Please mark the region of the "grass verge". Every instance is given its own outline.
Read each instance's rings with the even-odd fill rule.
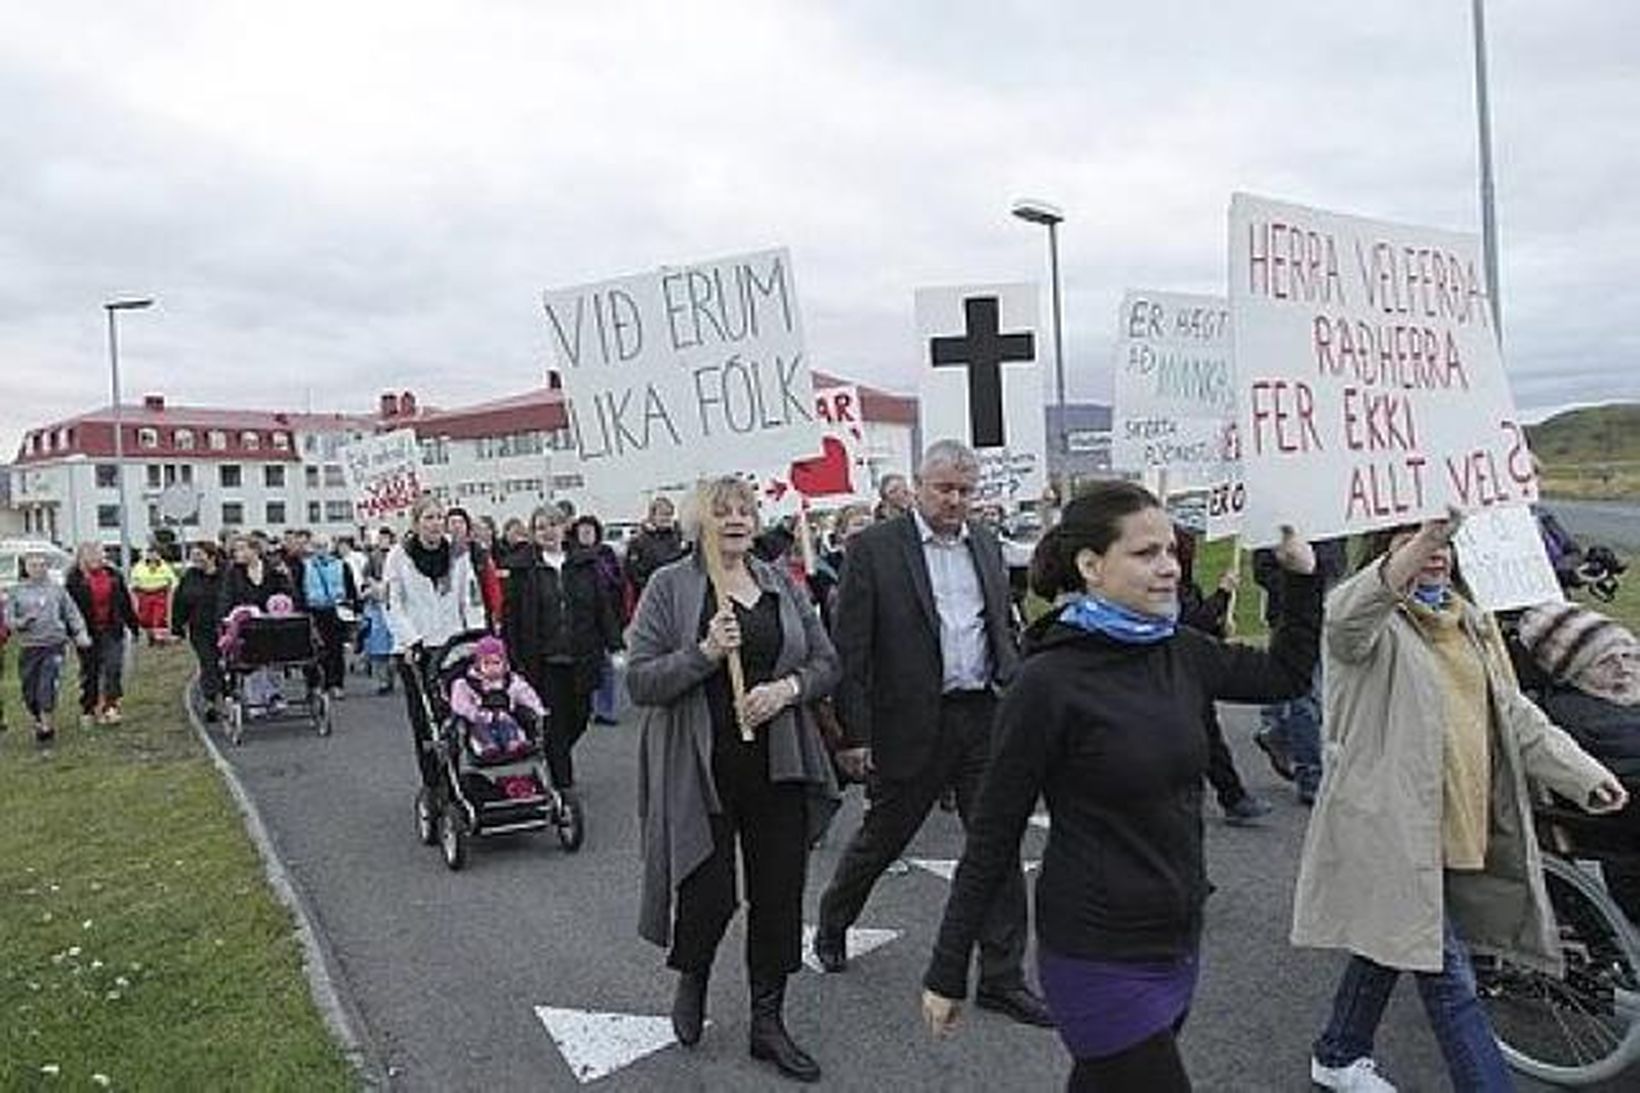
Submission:
[[[290,915],[274,898],[227,790],[183,716],[179,702],[193,663],[185,647],[140,650],[137,669],[129,675],[124,725],[83,731],[74,726],[75,671],[65,677],[55,748],[37,750],[18,699],[14,647],[6,656],[4,703],[11,730],[0,737],[0,1088],[352,1090],[360,1083],[312,1004]]]

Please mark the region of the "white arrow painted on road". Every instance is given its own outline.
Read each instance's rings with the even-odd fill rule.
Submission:
[[[864,955],[897,939],[902,934],[900,930],[868,928],[849,928],[846,932],[846,951],[850,959]],[[802,929],[802,958],[804,965],[816,972],[824,972],[813,952],[813,944],[817,926],[805,924]]]
[[[574,1075],[583,1084],[596,1081],[676,1042],[670,1018],[645,1015],[538,1006],[534,1009]]]
[[[952,881],[958,864],[958,860],[946,859],[914,859],[907,859],[912,865],[940,877],[948,882]],[[1029,873],[1039,866],[1040,862],[1036,860],[1022,861],[1022,872]]]

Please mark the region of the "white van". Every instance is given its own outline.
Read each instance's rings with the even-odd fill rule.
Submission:
[[[25,554],[38,552],[46,554],[49,574],[60,585],[73,562],[72,555],[51,543],[43,540],[21,539],[0,539],[0,590],[8,589],[20,581],[22,574],[22,560]]]

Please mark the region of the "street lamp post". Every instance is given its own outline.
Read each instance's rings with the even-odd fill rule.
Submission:
[[[1063,213],[1058,207],[1044,201],[1032,199],[1019,199],[1012,206],[1012,214],[1020,219],[1046,227],[1048,239],[1052,306],[1052,331],[1053,335],[1058,435],[1055,439],[1062,461],[1068,461],[1068,425],[1066,417],[1066,393],[1062,330],[1062,301],[1056,227],[1065,219]]]
[[[1472,24],[1475,60],[1475,92],[1477,115],[1480,170],[1480,191],[1484,256],[1495,338],[1501,346],[1502,334],[1497,235],[1486,52],[1484,0],[1472,0]]]
[[[108,302],[103,305],[107,313],[115,442],[114,453],[118,494],[118,516],[120,547],[119,566],[123,572],[130,564],[130,550],[127,502],[127,488],[124,461],[122,396],[119,369],[116,315],[120,311],[146,309],[155,302],[150,298],[128,298]]]

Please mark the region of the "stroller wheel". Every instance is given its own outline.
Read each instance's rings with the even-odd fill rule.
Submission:
[[[424,787],[417,790],[415,797],[415,820],[418,839],[423,845],[432,846],[439,842],[438,818],[431,792]]]
[[[451,805],[440,812],[438,818],[438,838],[445,863],[452,871],[460,870],[465,864],[468,838],[465,821],[458,806]]]
[[[229,701],[228,706],[228,733],[230,741],[235,745],[239,745],[243,743],[245,713],[243,705],[237,701]]]
[[[579,851],[584,841],[585,829],[584,808],[577,794],[560,792],[560,805],[554,820],[559,840],[565,850],[573,853]]]

